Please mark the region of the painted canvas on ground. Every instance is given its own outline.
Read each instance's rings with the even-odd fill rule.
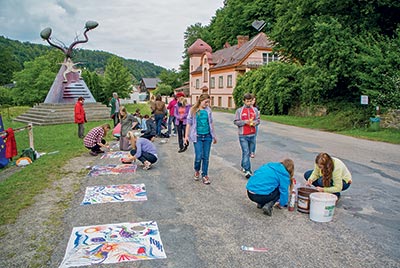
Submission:
[[[65,255],[60,267],[72,267],[96,264],[104,263],[104,264],[125,262],[130,261],[158,259],[167,258],[161,241],[157,224],[154,220],[149,222],[111,224],[94,226],[77,227],[73,228],[67,247]]]
[[[128,152],[122,151],[117,151],[115,152],[108,152],[104,153],[101,157],[101,159],[105,159],[122,158],[127,158],[129,154]]]
[[[145,188],[145,184],[125,184],[121,185],[96,186],[87,187],[86,189],[85,196],[81,204],[82,205],[103,203],[114,202],[142,201],[147,200],[147,193]]]
[[[135,172],[137,168],[137,164],[122,164],[118,165],[110,164],[108,165],[97,165],[92,167],[88,175],[92,177],[96,176],[107,175],[114,175],[124,173],[131,173]]]

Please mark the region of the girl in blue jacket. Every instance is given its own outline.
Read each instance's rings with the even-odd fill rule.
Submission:
[[[246,187],[249,199],[257,203],[257,208],[262,208],[264,213],[270,217],[272,214],[272,207],[279,199],[279,206],[283,207],[288,204],[289,194],[291,189],[293,186],[294,162],[290,159],[286,159],[281,162],[273,162],[265,164],[255,171],[253,176],[250,177]]]

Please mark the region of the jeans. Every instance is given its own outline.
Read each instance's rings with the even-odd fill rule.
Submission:
[[[114,127],[120,122],[119,117],[119,112],[115,112],[117,113],[114,113],[113,121],[114,125]]]
[[[161,127],[164,116],[164,114],[155,114],[154,117],[155,117],[156,127],[156,135],[159,136],[161,135]]]
[[[140,157],[137,159],[143,163],[146,161],[150,162],[152,164],[156,162],[157,161],[157,157],[153,154],[147,152],[143,152],[142,150],[142,153]],[[136,154],[136,150],[134,149],[133,148],[130,152],[130,153],[132,156]]]
[[[279,187],[277,187],[274,191],[267,195],[260,195],[252,193],[248,191],[247,192],[249,199],[255,202],[263,207],[265,204],[270,202],[273,201],[274,203],[278,201],[280,197]]]
[[[78,137],[80,138],[84,138],[84,123],[78,123]]]
[[[239,140],[242,152],[242,154],[241,167],[246,171],[251,171],[250,155],[251,149],[255,149],[255,136],[254,134],[252,135],[241,135],[239,136]]]
[[[101,146],[96,143],[93,147],[87,147],[87,146],[85,147],[89,149],[93,152],[97,152],[101,151]],[[101,142],[104,146],[106,143],[107,142],[103,139],[102,138]]]
[[[176,126],[178,137],[179,149],[183,149],[184,148],[184,144],[183,139],[185,135],[185,133],[186,125],[183,125],[182,121],[181,123],[180,121],[178,125],[176,125]]]
[[[197,142],[194,143],[195,155],[194,167],[195,171],[200,171],[200,167],[202,171],[202,177],[207,176],[208,174],[208,170],[210,151],[212,142],[212,138],[211,134],[205,134],[203,135],[197,135]]]
[[[322,179],[322,177],[319,177],[317,180],[312,183],[314,186],[319,187],[324,187]],[[344,191],[348,189],[349,188],[351,184],[347,183],[343,180],[342,181],[343,185],[342,186],[342,191]],[[311,175],[313,171],[314,170],[309,170],[304,173],[304,177],[307,181]],[[334,194],[339,198],[340,198],[340,192],[336,192],[338,193],[331,193]],[[333,180],[331,180],[331,186],[333,186]]]
[[[174,127],[173,132],[176,134],[175,116],[169,116],[168,119],[168,134],[171,135],[171,125],[172,123]]]

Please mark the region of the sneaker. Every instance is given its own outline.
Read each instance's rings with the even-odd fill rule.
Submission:
[[[248,180],[252,175],[251,171],[247,171],[245,172],[245,176]]]
[[[197,181],[200,179],[200,172],[199,171],[195,171],[194,176],[194,180]]]
[[[264,207],[260,204],[257,204],[257,208],[260,209]]]
[[[149,161],[144,161],[144,165],[143,170],[147,170],[151,169],[152,165]]]
[[[251,153],[250,156],[250,158],[255,158],[255,154],[253,153]]]
[[[265,206],[261,209],[263,209],[263,213],[268,216],[272,216],[272,210],[274,203],[275,202],[271,201],[264,205]]]
[[[93,151],[88,152],[91,154],[89,155],[95,156],[99,155],[95,152]]]
[[[182,147],[181,149],[178,150],[178,153],[181,153],[185,151]]]
[[[203,184],[209,185],[211,183],[209,179],[208,175],[207,175],[202,178]]]
[[[241,171],[241,172],[246,173],[246,171],[242,166]]]

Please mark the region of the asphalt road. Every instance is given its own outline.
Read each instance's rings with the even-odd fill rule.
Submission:
[[[267,162],[281,160],[289,156],[295,163],[295,178],[303,184],[303,172],[312,168],[316,154],[323,151],[342,159],[353,174],[353,184],[342,196],[331,222],[319,223],[311,221],[308,214],[274,209],[272,217],[265,216],[247,197],[245,189],[246,181],[239,169],[241,154],[236,128],[233,124],[233,114],[214,113],[218,143],[212,146],[209,173],[212,184],[207,186],[193,180],[193,145],[184,153],[178,154],[177,138],[173,137],[165,144],[156,143],[161,159],[154,168],[148,171],[138,170],[136,174],[128,176],[83,177],[80,189],[65,217],[65,227],[62,238],[53,255],[50,267],[57,267],[62,261],[72,227],[123,222],[157,221],[167,258],[163,259],[94,266],[99,267],[253,267],[400,267],[400,178],[400,146],[357,139],[335,134],[277,124],[263,121],[259,128],[256,156],[252,161],[253,170]],[[112,203],[86,206],[80,206],[86,186],[145,182],[149,200],[143,202]],[[264,253],[241,251],[241,245],[269,248]],[[95,164],[118,163],[117,159],[97,159]]]

